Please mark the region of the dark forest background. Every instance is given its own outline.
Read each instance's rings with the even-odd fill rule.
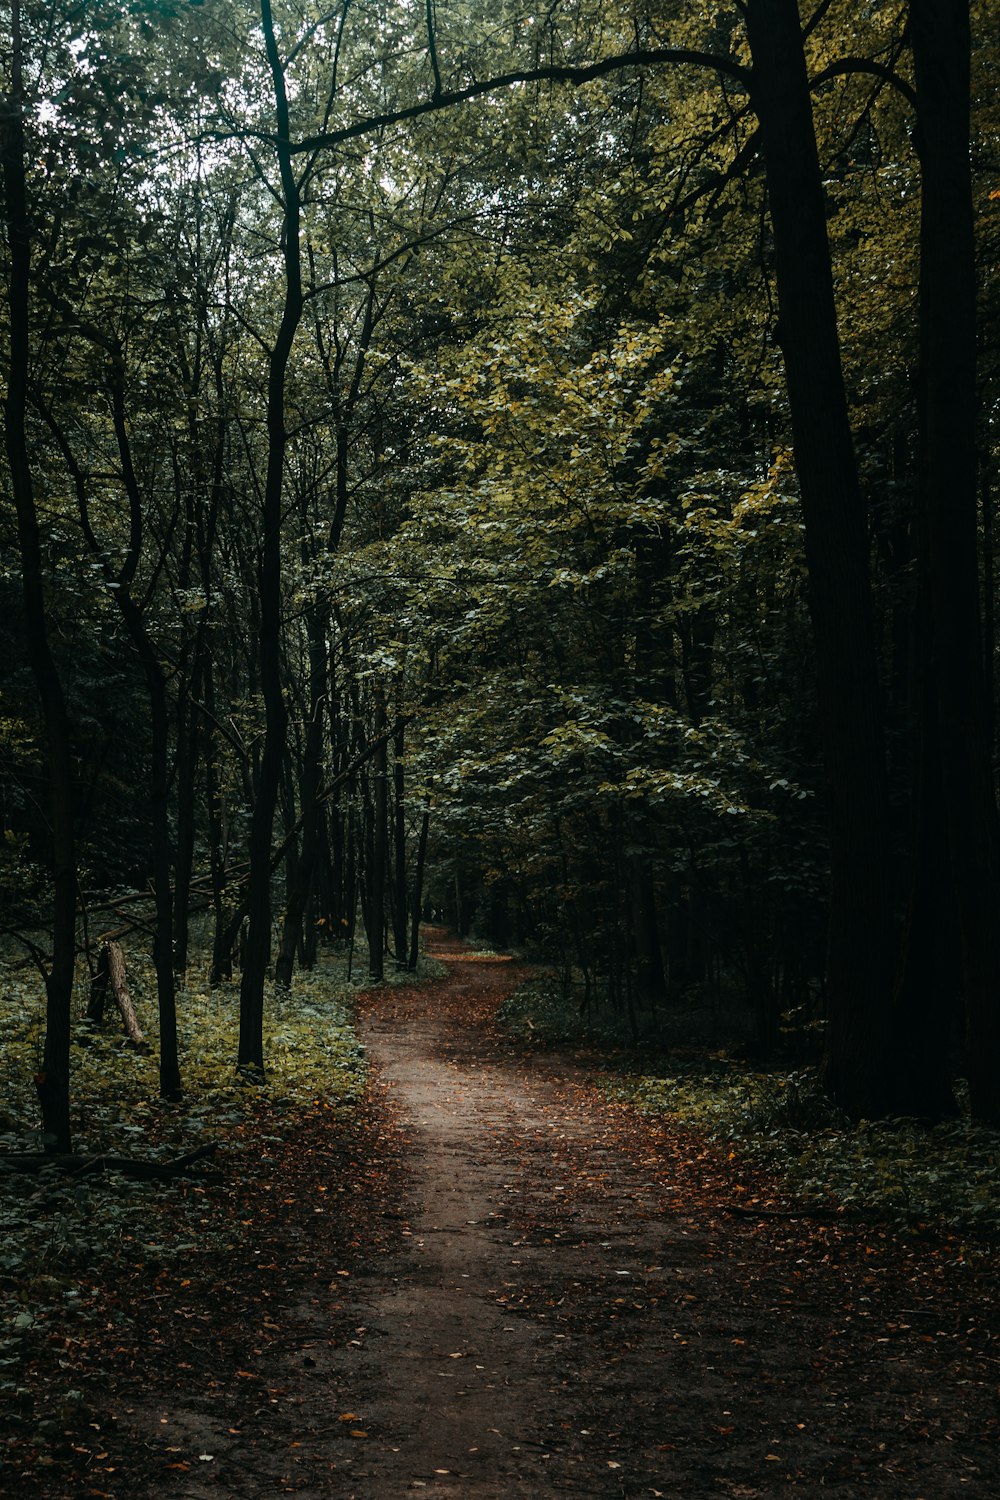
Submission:
[[[1000,855],[996,802],[996,459],[1000,181],[996,14],[988,3],[747,0],[743,3],[359,4],[16,1],[1,7],[4,453],[0,458],[0,884],[8,949],[34,963],[48,1013],[38,1084],[48,1143],[69,1149],[71,1029],[107,932],[155,957],[162,1093],[179,1092],[176,977],[195,964],[240,987],[239,1066],[262,1072],[264,999],[328,947],[367,942],[371,978],[415,966],[422,915],[551,964],[581,1008],[623,1016],[636,1038],[699,1008],[726,1014],[752,1051],[820,1062],[826,1091],[849,1115],[1000,1120]]]

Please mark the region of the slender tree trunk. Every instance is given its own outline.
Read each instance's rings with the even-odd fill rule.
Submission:
[[[918,104],[917,142],[922,174],[920,298],[921,367],[920,506],[928,531],[925,564],[930,595],[932,676],[935,690],[951,871],[957,902],[967,1014],[967,1066],[973,1117],[1000,1125],[1000,832],[989,751],[989,718],[982,648],[977,547],[976,378],[976,273],[969,147],[970,26],[968,0],[910,0],[911,36]]]
[[[660,938],[660,928],[656,897],[654,864],[647,842],[648,808],[640,804],[625,810],[625,821],[629,831],[630,852],[623,858],[629,881],[628,903],[630,918],[628,928],[637,1001],[654,1010],[666,999],[667,987]]]
[[[394,841],[394,879],[393,926],[396,969],[403,972],[408,966],[407,917],[407,878],[404,755],[404,731],[400,703],[396,708],[400,718],[400,725],[393,739]]]
[[[199,728],[197,711],[191,703],[189,695],[177,721],[178,748],[176,773],[177,799],[173,926],[173,961],[176,973],[183,973],[188,967],[190,893],[194,869],[196,776],[199,756]],[[196,645],[192,672],[199,672],[200,652]],[[197,676],[192,675],[191,687],[192,692],[198,691]]]
[[[169,712],[166,681],[154,646],[149,637],[139,608],[124,585],[115,594],[127,629],[142,663],[150,704],[151,764],[150,779],[151,858],[156,918],[153,953],[157,984],[159,1027],[159,1088],[162,1098],[176,1098],[181,1094],[176,1013],[176,987],[173,957],[173,897],[171,877],[172,849],[169,808]]]
[[[423,884],[430,815],[429,810],[425,808],[421,820],[414,869],[413,889],[411,897],[410,932],[408,967],[411,972],[416,972],[419,959],[419,935],[421,920],[423,893]]]
[[[26,413],[30,355],[28,314],[31,282],[31,244],[26,185],[21,20],[20,0],[11,0],[11,88],[7,99],[0,104],[0,157],[9,240],[8,310],[10,343],[6,398],[4,403],[5,441],[16,514],[26,633],[30,665],[39,696],[45,725],[52,855],[53,895],[53,956],[46,982],[46,1032],[42,1067],[37,1077],[46,1149],[67,1153],[71,1150],[69,1094],[71,1006],[75,962],[76,864],[70,724],[60,679],[50,647],[41,543],[26,431]]]
[[[268,366],[267,419],[268,460],[265,480],[258,585],[260,605],[259,662],[265,717],[264,745],[256,787],[250,834],[250,870],[247,903],[249,929],[241,983],[238,1067],[263,1074],[263,998],[271,947],[271,840],[287,731],[287,713],[281,681],[281,518],[285,446],[285,389],[289,359],[303,309],[300,239],[300,189],[294,173],[285,78],[278,50],[270,0],[261,0],[262,27],[275,97],[277,136],[275,145],[284,204],[283,241],[285,284],[282,316]]]
[[[387,784],[388,768],[387,745],[385,741],[386,710],[384,690],[379,684],[375,689],[374,737],[379,744],[374,763],[374,798],[371,859],[368,872],[368,902],[369,976],[373,982],[381,982],[384,977],[385,890],[388,833],[388,807]]]
[[[842,374],[824,200],[796,0],[748,0],[745,13],[753,63],[752,93],[764,143],[783,354],[805,528],[810,607],[816,643],[821,726],[829,794],[831,873],[828,967],[829,1022],[825,1078],[833,1097],[854,1116],[884,1114],[889,1102],[889,1020],[894,952],[889,855],[888,802],[870,587],[866,513],[859,484]]]
[[[206,658],[204,674],[205,703],[209,716],[204,738],[205,791],[207,807],[211,894],[213,914],[213,947],[209,982],[213,987],[233,977],[232,946],[229,933],[231,914],[227,912],[225,893],[227,879],[224,804],[219,775],[215,718],[214,670],[211,658]]]
[[[319,842],[320,807],[319,800],[325,720],[325,646],[323,636],[323,622],[317,610],[310,610],[307,619],[309,666],[309,714],[303,749],[300,791],[301,809],[301,844],[289,884],[279,952],[275,966],[275,981],[287,988],[291,984],[296,946],[301,939],[304,921],[315,881]]]

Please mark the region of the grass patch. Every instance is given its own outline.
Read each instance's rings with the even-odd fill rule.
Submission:
[[[146,1154],[165,1157],[192,1149],[208,1139],[223,1140],[247,1120],[247,1105],[263,1100],[292,1108],[320,1096],[337,1107],[351,1106],[364,1082],[364,1060],[351,1023],[351,990],[338,963],[297,976],[290,992],[267,986],[264,1031],[267,1076],[264,1084],[249,1086],[235,1071],[239,1018],[239,982],[212,989],[189,979],[177,992],[178,1038],[184,1097],[176,1106],[158,1101],[158,1023],[155,978],[149,959],[131,952],[128,956],[128,982],[151,1050],[142,1056],[124,1045],[111,1001],[103,1029],[85,1020],[86,985],[77,985],[71,1086],[75,1150],[85,1154],[130,1154],[140,1141]],[[0,1151],[40,1149],[33,1076],[42,1056],[44,1017],[37,977],[15,985],[8,981],[0,995],[0,1094],[7,1105],[0,1121]]]

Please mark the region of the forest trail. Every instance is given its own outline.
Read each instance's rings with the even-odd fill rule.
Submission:
[[[677,1272],[683,1253],[660,1265],[667,1241],[685,1236],[659,1222],[653,1188],[640,1167],[610,1160],[583,1085],[558,1081],[536,1059],[500,1057],[483,1026],[516,977],[504,960],[478,959],[440,936],[431,953],[449,963],[448,983],[422,992],[377,992],[369,998],[361,1033],[399,1110],[411,1152],[411,1202],[403,1251],[390,1283],[368,1302],[365,1351],[352,1361],[369,1396],[370,1439],[357,1466],[358,1498],[418,1492],[425,1496],[532,1497],[549,1492],[619,1495],[636,1411],[634,1377],[622,1381],[618,1369],[626,1346],[597,1348],[576,1316],[575,1297],[602,1288],[623,1321],[646,1309],[632,1300]],[[639,1366],[649,1360],[632,1344]]]
[[[996,1431],[997,1362],[986,1330],[978,1353],[950,1273],[915,1246],[850,1225],[732,1216],[732,1203],[763,1203],[767,1188],[698,1136],[639,1117],[596,1091],[582,1062],[564,1053],[524,1052],[491,1027],[497,1005],[521,978],[510,962],[475,955],[438,933],[430,950],[448,965],[447,979],[419,986],[387,987],[364,996],[360,1022],[383,1102],[378,1111],[405,1175],[370,1203],[341,1199],[353,1228],[353,1260],[328,1247],[332,1223],[310,1207],[291,1223],[285,1262],[316,1262],[299,1275],[293,1265],[241,1349],[231,1333],[217,1343],[209,1388],[187,1396],[175,1376],[170,1399],[135,1411],[146,1463],[127,1491],[185,1500],[259,1500],[289,1493],[311,1500],[391,1500],[410,1495],[486,1500],[542,1500],[542,1496],[661,1497],[677,1500],[824,1493],[846,1500],[938,1500],[1000,1492]]]

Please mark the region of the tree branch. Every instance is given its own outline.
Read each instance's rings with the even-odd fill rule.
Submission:
[[[809,82],[811,90],[815,90],[835,77],[856,74],[863,74],[875,77],[892,87],[904,97],[913,108],[917,109],[917,98],[915,90],[891,68],[874,60],[853,57],[840,59],[830,65]]]
[[[729,77],[749,93],[751,71],[727,56],[682,48],[653,48],[636,50],[611,56],[594,63],[576,66],[549,66],[509,72],[459,89],[446,91],[409,106],[362,118],[338,130],[320,132],[289,144],[290,154],[314,153],[392,126],[502,91],[514,85],[545,82],[578,86],[627,69],[670,64],[700,68]],[[262,131],[208,131],[203,138],[208,140],[255,139],[273,146],[279,139]]]
[[[432,102],[441,100],[443,93],[441,77],[434,33],[433,0],[426,0],[426,21],[429,57],[434,79],[434,89],[432,97]]]

